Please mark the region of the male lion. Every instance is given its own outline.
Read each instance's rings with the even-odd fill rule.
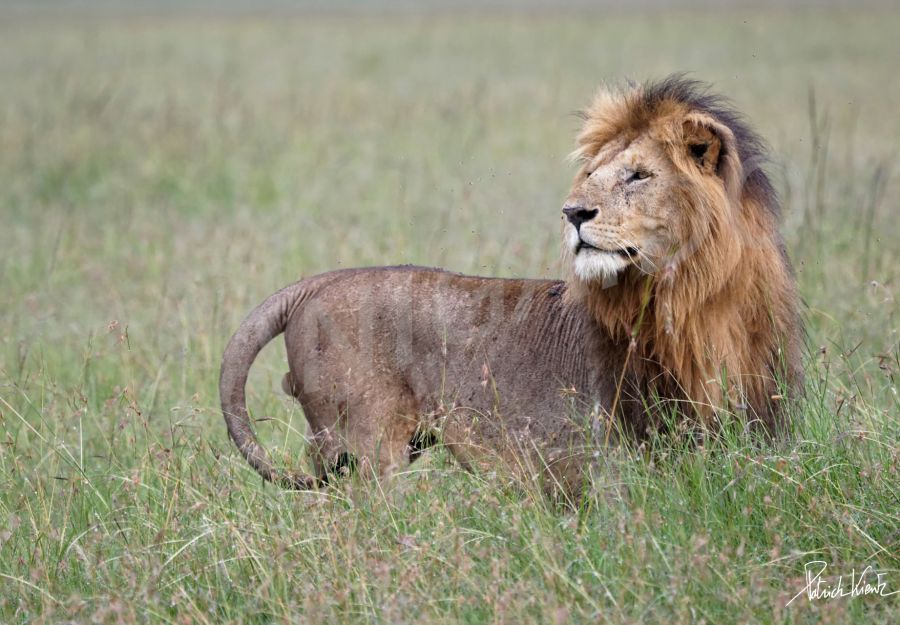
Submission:
[[[801,383],[798,302],[792,271],[777,226],[779,203],[762,168],[764,145],[736,113],[698,82],[672,77],[658,83],[601,92],[586,111],[575,155],[581,166],[564,206],[566,281],[494,279],[408,266],[336,271],[302,280],[270,296],[243,321],[224,352],[220,383],[222,407],[230,436],[249,463],[266,479],[301,489],[325,483],[334,469],[352,465],[380,474],[413,460],[438,437],[465,468],[498,463],[524,472],[539,471],[567,489],[577,488],[586,458],[577,452],[586,421],[596,437],[613,419],[637,437],[659,424],[659,410],[673,407],[681,417],[707,424],[733,413],[774,432],[783,421],[781,404]],[[245,385],[250,367],[261,348],[284,331],[289,365],[282,387],[302,404],[311,432],[316,477],[277,472],[252,431],[245,403]]]

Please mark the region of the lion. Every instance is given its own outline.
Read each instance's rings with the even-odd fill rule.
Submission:
[[[734,416],[774,434],[786,423],[785,402],[801,388],[801,325],[795,277],[778,229],[779,203],[764,169],[765,145],[728,102],[699,82],[675,75],[659,82],[601,89],[585,112],[573,157],[580,167],[562,210],[565,280],[505,279],[468,276],[431,268],[404,266],[341,270],[300,280],[269,297],[242,322],[224,352],[220,380],[222,409],[231,439],[261,477],[293,489],[315,489],[337,474],[354,468],[383,477],[415,460],[431,444],[440,441],[464,468],[477,471],[501,464],[527,476],[542,475],[567,490],[577,490],[588,459],[584,436],[608,444],[611,430],[639,438],[661,426],[661,414],[674,412],[682,422],[712,426]],[[283,332],[289,367],[281,386],[301,404],[309,429],[314,475],[277,470],[253,433],[245,401],[245,383],[258,351]]]

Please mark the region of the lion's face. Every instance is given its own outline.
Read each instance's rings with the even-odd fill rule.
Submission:
[[[795,285],[777,228],[778,202],[764,170],[765,146],[723,99],[705,92],[700,84],[676,76],[661,83],[600,90],[582,114],[583,123],[572,156],[580,167],[564,206],[564,259],[569,302],[585,304],[602,330],[634,347],[640,356],[631,364],[632,373],[683,394],[697,405],[698,414],[709,415],[712,408],[729,404],[752,407],[755,413],[771,420],[778,411],[769,401],[777,388],[772,374],[776,362],[786,363],[780,372],[790,384],[802,378],[799,363],[799,326]],[[725,370],[729,388],[709,383]]]
[[[580,139],[581,145],[576,152],[581,168],[563,208],[566,221],[565,239],[566,251],[576,278],[584,282],[608,281],[631,266],[644,273],[654,274],[676,254],[683,256],[702,243],[712,231],[725,231],[723,224],[732,218],[726,187],[734,188],[736,159],[733,133],[715,119],[689,110],[676,110],[634,132],[603,136],[594,127],[604,123],[589,117]]]
[[[563,209],[567,221],[565,233],[567,245],[576,275],[584,281],[603,280],[616,275],[630,265],[635,265],[648,274],[655,272],[663,257],[672,250],[682,233],[680,212],[676,208],[676,200],[681,186],[678,171],[656,139],[646,134],[627,144],[622,141],[614,141],[602,147],[598,153],[585,155],[583,165]]]

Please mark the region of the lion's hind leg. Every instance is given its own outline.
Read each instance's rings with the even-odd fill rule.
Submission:
[[[307,422],[309,435],[308,454],[314,466],[314,481],[319,487],[328,485],[336,477],[349,475],[355,470],[356,460],[348,449],[341,425],[346,413],[344,404],[320,394],[304,396],[289,370],[282,378],[281,383],[282,390],[300,404]]]
[[[356,459],[356,469],[368,477],[376,476],[385,477],[404,468],[421,454],[428,442],[425,437],[420,437],[420,420],[411,402],[402,397],[392,396],[365,406],[358,406],[356,410],[351,409],[347,422],[347,446]]]
[[[409,389],[395,380],[373,379],[353,386],[340,385],[333,388],[331,393],[309,395],[299,392],[290,372],[282,378],[282,389],[301,403],[311,434],[310,454],[320,486],[333,483],[335,479],[357,473],[365,477],[385,477],[397,470],[404,468],[423,453],[425,449],[436,442],[434,435],[422,427],[414,397]]]

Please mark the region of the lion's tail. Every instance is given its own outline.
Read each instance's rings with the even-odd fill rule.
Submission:
[[[294,489],[310,489],[316,484],[314,478],[306,475],[296,475],[276,471],[267,453],[259,444],[252,427],[246,405],[245,388],[250,368],[261,349],[273,339],[284,331],[291,314],[309,294],[308,286],[301,281],[276,292],[253,310],[240,325],[224,351],[220,374],[219,390],[223,414],[230,437],[251,466],[266,480]]]

